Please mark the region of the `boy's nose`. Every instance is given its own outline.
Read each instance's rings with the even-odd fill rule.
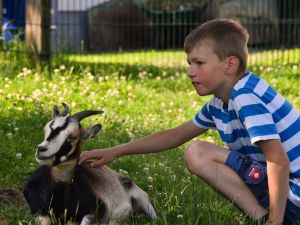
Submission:
[[[191,78],[195,76],[195,74],[192,68],[193,67],[189,67],[187,71],[188,78],[189,77]]]

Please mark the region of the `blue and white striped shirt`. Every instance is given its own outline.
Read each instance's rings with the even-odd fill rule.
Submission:
[[[206,129],[217,129],[224,143],[232,150],[236,150],[253,158],[259,161],[265,161],[263,154],[255,143],[261,140],[280,139],[289,158],[290,162],[290,181],[289,179],[290,188],[288,198],[296,205],[300,208],[300,113],[289,102],[272,88],[263,80],[257,76],[251,73],[246,73],[235,85],[231,94],[230,99],[227,106],[220,98],[212,97],[210,101],[205,104],[201,110],[193,119],[194,124],[199,127]]]

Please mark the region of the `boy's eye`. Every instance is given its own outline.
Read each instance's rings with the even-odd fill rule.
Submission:
[[[201,65],[205,63],[202,61],[196,61],[196,64],[199,65]]]

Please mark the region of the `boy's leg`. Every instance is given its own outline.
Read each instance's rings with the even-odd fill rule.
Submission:
[[[187,168],[190,172],[196,175],[205,181],[212,186],[219,192],[229,199],[233,201],[233,203],[245,213],[252,218],[256,220],[264,216],[267,212],[267,210],[261,206],[256,198],[251,191],[235,171],[234,171],[225,164],[227,158],[230,152],[229,150],[213,144],[206,142],[201,141],[197,141],[190,145],[186,150],[184,156]]]

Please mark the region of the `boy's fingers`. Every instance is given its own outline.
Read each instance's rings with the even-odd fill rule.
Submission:
[[[79,158],[79,164],[81,164],[85,161],[89,159],[97,158],[97,152],[93,151],[89,151],[91,152],[82,152]]]
[[[81,153],[81,155],[80,155],[78,164],[82,164],[85,160],[86,161],[87,158],[85,154]]]
[[[103,158],[100,159],[95,161],[90,164],[92,168],[93,167],[100,167],[104,165],[105,164]]]

